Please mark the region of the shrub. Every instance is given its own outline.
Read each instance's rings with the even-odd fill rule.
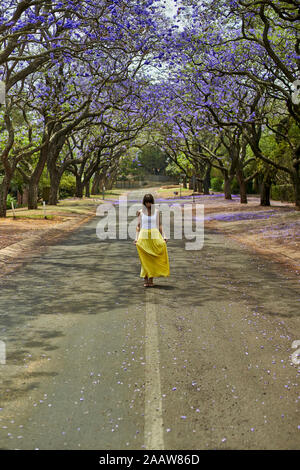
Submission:
[[[234,194],[238,194],[240,193],[240,189],[238,181],[236,177],[234,176],[231,182],[231,193]],[[224,182],[222,179],[221,191],[224,191]],[[218,191],[217,188],[216,190]],[[212,189],[214,189],[213,187]]]
[[[13,202],[15,209],[17,206],[17,201],[14,197],[9,194],[8,194],[6,203],[6,207],[7,209],[11,209],[12,208],[11,203]]]
[[[254,181],[255,180],[251,180],[246,183],[246,190],[247,194],[255,194]]]
[[[75,196],[76,188],[76,181],[75,176],[71,175],[63,175],[63,176],[60,183],[59,190],[59,198],[62,199]]]
[[[240,189],[238,181],[236,177],[237,176],[234,176],[231,182],[231,190],[232,194],[240,194]]]
[[[49,202],[50,190],[51,189],[50,186],[44,186],[41,191],[41,199],[47,203]]]
[[[295,193],[294,188],[292,184],[284,184],[280,185],[272,185],[271,188],[271,193],[270,195],[271,199],[275,200],[279,200],[282,202],[294,202],[295,200]]]
[[[211,179],[211,183],[210,185],[212,190],[217,191],[222,191],[223,179],[220,177],[214,177],[212,178]]]

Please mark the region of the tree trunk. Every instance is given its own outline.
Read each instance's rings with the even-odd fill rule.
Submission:
[[[107,179],[105,175],[103,175],[105,174],[101,175],[100,184],[99,182],[100,189],[100,193],[102,193],[104,186],[107,190]]]
[[[225,199],[229,199],[230,200],[232,199],[231,194],[231,177],[230,179],[225,171],[224,176],[224,191]]]
[[[271,186],[268,181],[263,181],[261,185],[260,198],[260,205],[263,206],[270,206],[270,192]]]
[[[7,209],[6,208],[8,191],[10,182],[7,178],[7,176],[4,176],[2,183],[0,185],[0,218],[5,218]]]
[[[100,173],[95,173],[93,182],[92,187],[91,194],[94,195],[100,194],[100,183],[101,177]]]
[[[295,197],[295,205],[298,211],[299,209],[300,211],[300,164],[298,163],[300,159],[300,145],[298,145],[293,156],[293,159],[292,174],[291,174],[294,187]]]
[[[106,190],[110,190],[112,187],[112,182],[110,178],[107,178],[104,185]],[[133,186],[131,187],[134,187],[134,183],[135,184],[133,180],[132,182]]]
[[[57,205],[58,201],[59,186],[61,179],[63,173],[62,173],[57,165],[57,163],[61,151],[65,142],[66,136],[65,134],[55,140],[48,149],[47,162],[47,167],[49,172],[50,178],[50,186],[49,205]],[[60,130],[61,125],[59,124],[55,131]]]
[[[49,171],[50,173],[50,185],[49,204],[52,205],[57,205],[58,201],[58,193],[60,181],[60,176],[58,172],[53,172]]]
[[[205,195],[209,195],[210,181],[211,166],[210,163],[207,167],[204,178],[203,182],[204,192]]]
[[[239,184],[240,192],[240,203],[247,203],[247,196],[246,185],[244,177],[243,172],[241,169],[237,169],[236,174],[237,179]]]
[[[39,160],[38,161],[33,173],[30,178],[28,182],[29,186],[28,191],[28,209],[37,209],[38,203],[38,185],[43,171],[47,160],[48,150],[48,145],[46,145],[40,152]]]
[[[270,195],[272,180],[270,173],[270,170],[267,169],[263,176],[262,181],[260,187],[260,205],[263,206],[270,206]]]
[[[196,181],[197,192],[201,193],[202,191],[203,193],[203,186],[202,179],[201,181],[198,177]]]
[[[37,209],[38,199],[38,184],[37,184],[31,179],[28,186],[28,208],[29,210],[33,209]]]
[[[90,181],[88,181],[85,185],[85,196],[89,198],[90,196]]]
[[[295,194],[295,205],[298,211],[299,209],[300,211],[300,176],[299,171],[300,165],[297,167],[294,166],[292,172],[292,180],[294,188]]]
[[[111,190],[113,186],[114,181],[113,178],[109,178],[106,182],[105,188],[108,190]],[[133,184],[135,184],[134,182]]]
[[[76,185],[75,196],[79,198],[83,198],[83,193],[84,185],[81,180],[81,176],[80,175],[76,175]]]

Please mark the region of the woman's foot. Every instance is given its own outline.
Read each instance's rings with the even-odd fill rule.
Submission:
[[[144,280],[144,287],[148,287],[149,285],[149,281],[147,277],[145,277]]]
[[[149,278],[148,286],[150,287],[154,287],[153,278]]]

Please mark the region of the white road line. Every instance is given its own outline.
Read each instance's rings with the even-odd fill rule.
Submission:
[[[146,358],[145,375],[145,427],[144,436],[146,449],[153,450],[164,450],[163,428],[162,407],[162,402],[160,376],[160,371],[159,367],[160,363],[157,321],[154,293],[151,287],[146,290],[146,320],[145,333],[146,337],[145,342],[145,354]]]

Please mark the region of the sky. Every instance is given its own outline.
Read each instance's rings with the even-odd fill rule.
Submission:
[[[177,6],[174,1],[175,0],[163,0],[163,2],[166,6],[166,13],[171,17],[175,15],[178,7]]]
[[[181,4],[180,0],[161,0],[161,3],[166,7],[165,11],[166,15],[170,17],[170,18],[174,18],[174,16],[176,16],[178,9],[182,4]],[[184,22],[180,21],[180,16],[178,19],[178,16],[175,20],[181,31],[184,28],[183,23]]]

